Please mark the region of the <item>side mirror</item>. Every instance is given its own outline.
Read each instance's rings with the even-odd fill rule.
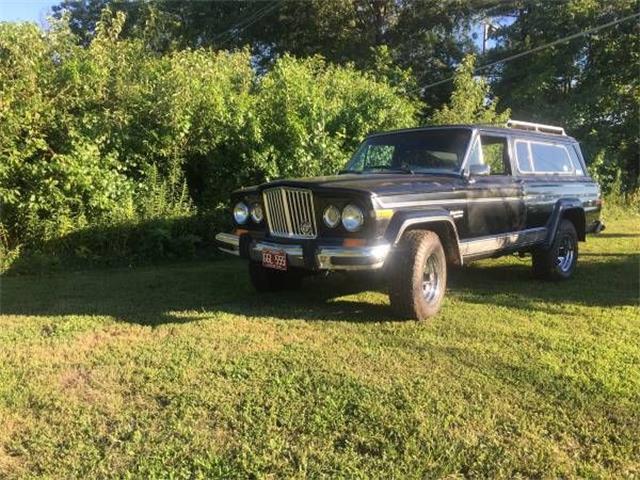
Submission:
[[[483,164],[473,164],[469,166],[469,175],[472,176],[483,176],[490,175],[490,173],[491,169],[489,165]]]

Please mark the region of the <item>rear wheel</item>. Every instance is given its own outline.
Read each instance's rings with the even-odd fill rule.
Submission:
[[[406,233],[402,238],[394,255],[392,261],[389,288],[389,295],[392,308],[401,316],[418,320],[424,320],[437,314],[440,309],[446,288],[447,274],[446,258],[443,247],[437,234],[430,231],[415,230]]]
[[[269,292],[298,289],[301,285],[303,276],[301,272],[296,270],[282,271],[263,267],[261,263],[252,261],[249,264],[249,273],[252,286],[259,292]]]
[[[532,257],[532,268],[535,276],[542,279],[557,280],[561,280],[568,279],[573,273],[576,266],[578,255],[578,240],[575,227],[571,221],[563,219],[558,227],[554,241],[549,249],[539,249],[534,251]]]

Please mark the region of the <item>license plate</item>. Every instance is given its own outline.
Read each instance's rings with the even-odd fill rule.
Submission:
[[[267,268],[275,269],[285,271],[287,270],[287,260],[285,251],[275,250],[262,250],[262,265]]]

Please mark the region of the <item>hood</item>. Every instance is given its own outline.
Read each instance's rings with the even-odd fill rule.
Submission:
[[[277,186],[290,186],[320,190],[355,191],[382,196],[419,192],[423,193],[445,191],[451,191],[464,181],[458,176],[419,174],[400,174],[396,173],[382,174],[372,174],[347,174],[304,178],[284,179],[262,184],[257,188],[261,189]]]

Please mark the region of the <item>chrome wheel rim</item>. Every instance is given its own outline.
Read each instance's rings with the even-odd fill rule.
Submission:
[[[575,249],[571,237],[567,236],[562,239],[560,243],[557,255],[556,263],[560,271],[566,273],[571,269],[575,255]]]
[[[438,266],[439,268],[438,261],[434,254],[427,258],[424,266],[422,282],[422,290],[423,298],[428,302],[433,302],[439,295],[441,288],[441,281]]]

